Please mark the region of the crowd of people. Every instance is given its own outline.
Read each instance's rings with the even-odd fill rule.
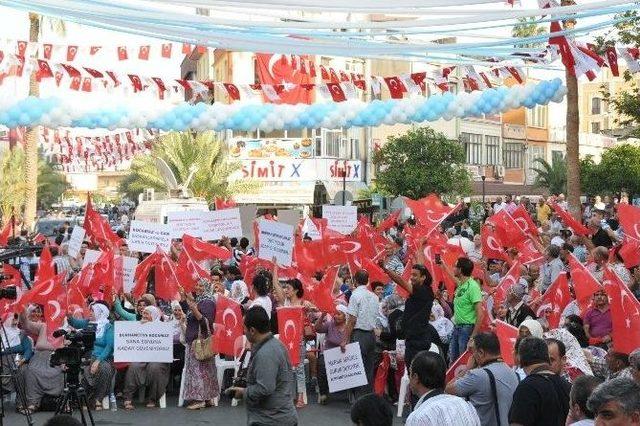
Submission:
[[[569,209],[562,195],[533,202],[508,196],[486,206],[485,219],[478,228],[469,216],[469,206],[450,210],[430,229],[418,210],[406,219],[396,213],[376,227],[362,218],[352,236],[338,236],[319,225],[320,241],[298,231],[296,242],[302,248],[334,239],[322,249],[349,241],[373,240],[374,255],[349,256],[355,251],[343,249],[338,260],[314,259],[318,266],[315,272],[303,267],[294,254],[294,270],[258,258],[247,237],[210,242],[226,249],[229,255],[199,260],[198,269],[206,272],[188,292],[180,281],[176,298],[158,298],[158,281],[149,273],[142,293],[110,292],[104,284],[87,297],[86,306],[68,305],[63,328],[70,330],[95,326],[96,338],[89,363],[83,369],[82,379],[94,410],[103,410],[105,400],[128,411],[140,408],[136,396],[142,389],[145,408],[159,407],[168,389],[180,388],[180,397],[188,411],[217,406],[222,394],[245,402],[249,425],[296,425],[298,411],[308,404],[307,389],[317,389],[319,405],[331,404],[323,351],[358,342],[368,384],[347,392],[352,405],[351,420],[358,425],[391,425],[394,404],[407,414],[406,425],[555,425],[640,424],[640,348],[630,348],[626,339],[637,340],[618,331],[605,281],[614,273],[636,302],[640,292],[640,267],[631,263],[623,246],[629,241],[618,218],[618,207],[628,201],[595,198],[583,206],[583,220],[576,225],[562,213]],[[64,338],[53,338],[42,301],[18,302],[3,301],[3,364],[18,359],[17,376],[26,392],[26,401],[17,407],[23,413],[47,409],[63,389],[63,370],[48,363],[52,352],[64,344]],[[245,337],[241,346],[251,353],[246,369],[239,368],[235,378],[225,376],[219,383],[215,357],[202,358],[193,341],[215,336],[216,310],[221,298],[230,299],[243,308]],[[114,321],[170,322],[174,331],[174,363],[113,363]],[[72,227],[64,226],[49,248],[56,274],[66,273],[65,284],[82,275],[86,249],[98,249],[90,234],[75,258],[67,253]],[[279,308],[298,307],[305,313],[295,361],[279,335]],[[34,256],[15,260],[27,280],[37,286],[42,262]],[[518,241],[513,242],[500,219],[518,217],[523,212],[536,229],[525,229],[516,221]],[[142,262],[148,255],[130,252],[124,240],[112,249],[119,255],[139,257]],[[177,262],[184,248],[182,240],[174,240],[169,257]],[[26,232],[9,243],[15,246],[29,243]],[[402,383],[408,383],[410,397],[403,398]],[[329,294],[331,307],[318,294]],[[12,383],[4,379],[3,388],[11,390]]]

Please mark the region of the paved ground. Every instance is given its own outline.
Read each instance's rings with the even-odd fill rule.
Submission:
[[[148,409],[141,407],[131,412],[119,408],[117,412],[107,411],[94,413],[95,425],[116,425],[155,426],[207,425],[241,426],[246,425],[246,414],[244,406],[231,407],[228,399],[223,399],[218,407],[192,412],[176,407],[177,399],[169,397],[166,409]],[[349,413],[351,408],[346,398],[333,399],[327,406],[320,406],[316,404],[315,395],[310,395],[310,404],[299,411],[300,425],[334,426],[351,425]],[[6,409],[4,421],[4,426],[19,426],[27,424],[24,417],[16,413],[11,404]],[[34,418],[36,426],[41,426],[54,413],[35,413]],[[394,424],[401,425],[402,421],[398,419]],[[79,412],[74,415],[79,419]]]

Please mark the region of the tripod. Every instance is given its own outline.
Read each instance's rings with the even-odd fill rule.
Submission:
[[[28,408],[26,392],[22,382],[17,379],[17,374],[18,366],[12,354],[7,352],[9,348],[5,347],[5,342],[9,342],[8,336],[3,322],[0,321],[0,355],[0,382],[0,426],[4,425],[5,410],[4,403],[4,392],[3,383],[7,378],[10,384],[12,383],[16,393],[16,405],[23,407],[25,417],[29,426],[33,426],[34,422],[31,413]],[[5,372],[5,368],[8,368],[8,372]]]
[[[74,405],[79,410],[81,418],[82,424],[86,426],[87,424],[84,412],[84,408],[86,408],[88,416],[91,426],[95,425],[85,389],[80,383],[80,366],[73,366],[65,373],[64,380],[64,388],[62,394],[59,396],[55,415],[63,413],[73,415]]]

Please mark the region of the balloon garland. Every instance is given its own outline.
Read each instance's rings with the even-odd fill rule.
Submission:
[[[342,102],[284,105],[236,103],[228,104],[182,103],[175,105],[122,103],[110,105],[96,104],[95,108],[90,102],[73,102],[73,98],[41,98],[29,97],[15,102],[11,99],[0,100],[0,124],[10,127],[42,125],[48,127],[121,128],[146,128],[164,130],[235,130],[250,131],[258,129],[267,132],[275,130],[310,128],[325,128],[329,129],[415,123],[439,120],[490,115],[521,107],[532,108],[539,105],[562,101],[566,91],[560,78],[536,83],[456,94],[447,92],[429,97],[414,97],[398,100],[375,100],[369,103],[353,99]]]

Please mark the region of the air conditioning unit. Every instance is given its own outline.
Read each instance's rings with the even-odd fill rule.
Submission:
[[[494,168],[494,176],[497,178],[503,178],[505,173],[505,169],[504,166],[500,165],[495,165]]]

